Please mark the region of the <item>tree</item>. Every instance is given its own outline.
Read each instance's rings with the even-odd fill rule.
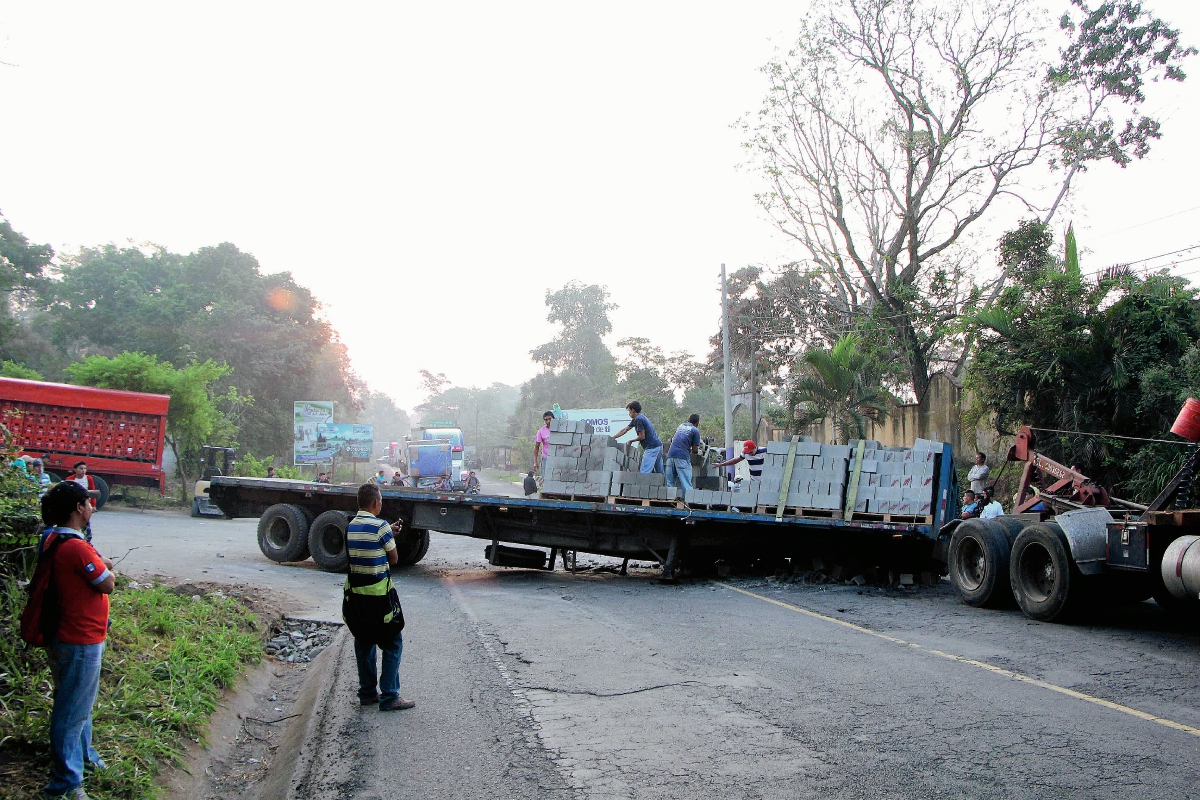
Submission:
[[[123,351],[142,352],[173,364],[210,360],[227,363],[236,373],[238,389],[256,399],[243,409],[240,439],[253,452],[287,455],[292,449],[292,403],[300,399],[331,400],[338,404],[338,418],[355,419],[364,397],[364,387],[350,366],[348,353],[327,321],[320,317],[320,303],[287,273],[262,274],[256,258],[227,243],[182,256],[157,247],[148,251],[110,246],[83,250],[64,259],[62,280],[48,290],[45,302],[49,305],[55,344],[74,358],[97,354],[111,356]],[[218,391],[225,392],[231,379],[225,377]]]
[[[1177,33],[1142,13],[1137,3],[1105,3],[1096,13],[1075,2],[1087,20],[1069,29],[1080,34],[1056,66],[1045,62],[1039,37],[1042,21],[1023,0],[964,0],[950,5],[934,0],[828,0],[802,27],[798,43],[786,56],[763,67],[772,86],[756,122],[743,120],[750,157],[768,185],[756,198],[782,231],[799,242],[811,262],[801,271],[804,304],[818,306],[813,323],[798,319],[801,340],[830,334],[830,319],[844,332],[865,326],[864,338],[888,341],[903,362],[913,394],[923,396],[933,371],[941,364],[958,364],[966,342],[955,320],[977,308],[984,293],[971,280],[974,258],[966,240],[971,228],[1007,196],[1034,205],[1019,179],[1034,167],[1064,166],[1061,191],[1047,213],[1047,222],[1070,187],[1071,177],[1090,160],[1141,157],[1158,128],[1138,112],[1140,85],[1125,73],[1182,79],[1177,63],[1191,52],[1177,48]],[[1102,114],[1107,100],[1133,101],[1133,128],[1114,140]],[[1157,41],[1144,51],[1137,37],[1145,34]]]
[[[380,441],[399,441],[411,432],[412,423],[406,411],[398,407],[391,397],[381,392],[372,391],[368,394],[358,420],[361,423],[373,425],[375,438]]]
[[[788,406],[797,428],[831,419],[839,442],[866,438],[867,422],[880,420],[886,417],[890,395],[879,383],[877,374],[868,358],[859,349],[860,339],[851,333],[838,340],[830,350],[817,348],[806,350],[796,365],[789,382]]]
[[[19,325],[12,317],[14,303],[19,304],[43,285],[47,271],[54,256],[54,250],[48,245],[31,245],[26,237],[13,229],[9,221],[0,216],[0,316],[0,352],[5,358],[13,355],[11,341],[18,333]]]
[[[1058,460],[1074,464],[1101,483],[1117,490],[1137,474],[1129,467],[1141,444],[1127,440],[1103,438],[1102,433],[1160,439],[1178,411],[1178,395],[1189,384],[1186,376],[1177,378],[1185,356],[1200,337],[1200,319],[1196,291],[1183,279],[1164,272],[1142,276],[1118,267],[1087,277],[1071,259],[1057,260],[1052,253],[1049,229],[1037,220],[1030,220],[1005,236],[1000,243],[1001,258],[1008,266],[1014,279],[993,308],[980,311],[971,319],[971,329],[980,338],[977,353],[968,366],[966,384],[975,402],[966,424],[993,414],[997,431],[1010,435],[1022,424],[1038,429],[1038,448]],[[1152,493],[1143,482],[1135,492],[1143,498]]]
[[[9,360],[0,361],[0,377],[34,380],[43,380],[43,376],[39,373],[22,365]]]
[[[574,280],[557,292],[546,291],[545,303],[550,310],[547,316],[548,322],[561,324],[562,329],[552,340],[530,351],[532,359],[552,371],[571,369],[590,375],[598,375],[614,359],[602,339],[613,330],[608,314],[618,307],[609,301],[609,293],[606,287],[582,284]]]
[[[235,446],[236,426],[221,410],[220,403],[231,399],[229,393],[219,397],[214,386],[232,371],[228,366],[211,361],[195,362],[178,369],[154,356],[142,353],[124,352],[115,357],[92,356],[69,366],[67,372],[73,383],[95,387],[170,395],[170,401],[167,420],[166,439],[176,459],[184,500],[193,480],[188,466],[198,461],[201,446],[205,444]],[[234,390],[232,399],[244,403]]]

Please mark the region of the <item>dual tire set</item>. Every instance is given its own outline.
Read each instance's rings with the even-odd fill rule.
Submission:
[[[1031,619],[1042,621],[1066,621],[1092,601],[1107,600],[1138,602],[1160,594],[1147,575],[1084,575],[1074,561],[1068,540],[1060,526],[1053,522],[1029,523],[1020,519],[1001,517],[990,520],[971,519],[956,527],[950,542],[948,568],[951,581],[964,603],[977,607],[1010,607],[1014,603]]]
[[[344,511],[330,510],[315,516],[306,507],[290,504],[277,504],[265,510],[258,524],[258,541],[260,549],[267,558],[277,562],[299,562],[311,557],[318,566],[325,571],[343,573],[348,571],[349,561],[346,546],[346,532],[350,517]],[[420,561],[429,549],[429,531],[406,530],[396,541],[399,554],[398,566],[410,566]]]

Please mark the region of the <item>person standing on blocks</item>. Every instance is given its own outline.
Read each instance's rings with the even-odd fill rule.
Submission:
[[[677,487],[684,491],[690,491],[692,487],[692,472],[691,455],[698,452],[701,441],[698,426],[701,417],[697,414],[692,414],[685,423],[681,424],[674,435],[666,458],[666,479],[668,487]]]
[[[640,473],[664,473],[663,445],[650,421],[642,412],[642,407],[639,401],[633,400],[628,403],[626,407],[631,419],[630,424],[615,434],[614,438],[620,438],[632,429],[636,431],[637,437],[643,448],[643,452],[640,469]]]
[[[537,432],[535,436],[533,459],[534,470],[540,469],[543,479],[546,480],[545,471],[551,423],[555,418],[553,410],[546,410],[543,415],[544,424]]]
[[[402,655],[404,618],[390,575],[390,567],[399,562],[394,536],[401,528],[400,520],[390,525],[379,517],[383,503],[379,487],[371,481],[358,488],[359,513],[348,523],[346,538],[349,561],[349,573],[344,589],[343,618],[353,638],[359,681],[358,699],[362,707],[378,703],[381,712],[413,708],[416,702],[400,697],[399,667]],[[382,651],[382,669],[377,672],[376,663],[377,650]]]

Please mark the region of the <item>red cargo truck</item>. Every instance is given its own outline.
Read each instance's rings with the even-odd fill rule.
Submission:
[[[164,494],[165,482],[162,461],[169,396],[0,377],[0,411],[23,453],[42,458],[48,471],[63,477],[68,477],[77,461],[86,461],[89,473],[99,478],[98,482],[140,486],[157,486]]]

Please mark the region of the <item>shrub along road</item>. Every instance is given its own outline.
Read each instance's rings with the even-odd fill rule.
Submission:
[[[1200,638],[1169,624],[1153,603],[1138,604],[1080,626],[1035,624],[1014,611],[981,611],[960,605],[947,585],[906,591],[785,583],[760,577],[662,586],[646,568],[625,577],[598,570],[578,575],[494,569],[483,563],[481,541],[435,534],[425,562],[395,574],[407,617],[401,691],[419,702],[415,710],[387,715],[353,705],[353,657],[346,651],[327,694],[338,713],[326,723],[315,757],[328,766],[310,775],[299,796],[315,798],[418,796],[459,797],[817,797],[1191,796],[1200,781]],[[198,521],[172,514],[105,513],[95,519],[100,548],[117,557],[135,542],[154,545],[131,553],[122,566],[212,582],[249,582],[294,596],[300,613],[337,612],[341,579],[310,568],[273,565],[257,553],[252,521]]]

